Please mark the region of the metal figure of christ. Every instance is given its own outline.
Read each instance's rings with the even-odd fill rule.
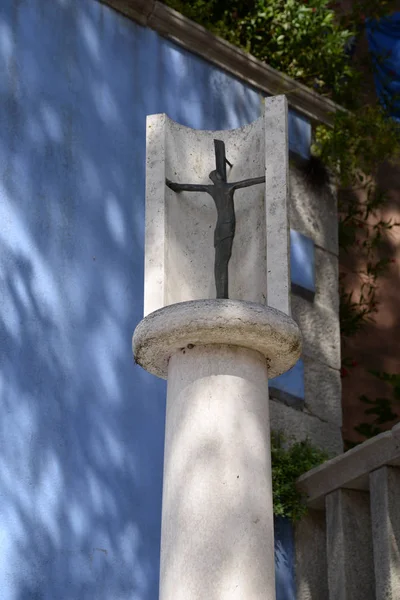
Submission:
[[[224,141],[214,140],[216,163],[216,169],[210,172],[209,177],[213,184],[187,184],[175,183],[166,178],[166,185],[175,192],[187,191],[206,192],[213,198],[217,211],[217,221],[214,233],[215,258],[214,273],[217,298],[228,298],[228,266],[231,256],[236,224],[234,201],[234,192],[238,189],[247,187],[265,182],[265,176],[227,183],[226,164],[232,166],[226,158]]]

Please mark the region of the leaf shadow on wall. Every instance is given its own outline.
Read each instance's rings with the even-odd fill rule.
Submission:
[[[0,113],[0,292],[1,390],[0,503],[3,557],[0,567],[3,600],[153,600],[158,597],[158,584],[165,399],[165,385],[132,364],[131,335],[143,312],[145,124],[147,114],[166,111],[172,119],[194,128],[230,128],[249,123],[259,115],[259,97],[255,92],[94,0],[58,0],[44,4],[39,0],[4,0],[0,7],[0,92],[3,109]]]

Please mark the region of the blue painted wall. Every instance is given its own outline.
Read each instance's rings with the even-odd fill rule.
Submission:
[[[175,121],[196,128],[233,128],[252,122],[260,113],[259,93],[93,0],[2,0],[0,7],[0,449],[0,595],[2,600],[157,600],[158,581],[165,385],[132,364],[131,335],[142,314],[144,221],[145,115],[165,111]],[[284,577],[278,577],[280,600],[292,599],[290,559]],[[279,545],[279,557],[292,550],[284,535]]]
[[[315,249],[313,240],[297,231],[291,229],[290,234],[290,258],[291,280],[292,291],[296,291],[311,300],[313,300],[315,293]]]
[[[300,295],[311,302],[314,300],[315,290],[315,247],[312,239],[294,230],[290,230],[290,257],[291,287],[292,293]],[[271,379],[269,383],[270,390],[275,397],[277,396],[276,391],[284,393],[277,395],[281,400],[294,407],[302,409],[304,405],[305,398],[304,365],[302,358],[290,370],[278,377]]]

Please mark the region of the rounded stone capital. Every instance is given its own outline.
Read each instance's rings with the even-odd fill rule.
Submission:
[[[268,378],[275,377],[289,370],[299,358],[301,353],[301,333],[296,323],[287,315],[273,308],[261,304],[225,299],[205,299],[185,302],[169,305],[149,314],[139,323],[134,332],[132,344],[135,361],[149,372],[166,380],[168,371],[168,361],[173,354],[190,345],[200,345],[223,344],[243,347],[258,351],[267,358]]]

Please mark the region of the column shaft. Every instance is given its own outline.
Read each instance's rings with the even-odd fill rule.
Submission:
[[[235,346],[223,345],[189,345],[172,356],[169,362],[164,473],[161,558],[160,600],[275,600],[273,521],[271,478],[267,361],[259,352]]]

